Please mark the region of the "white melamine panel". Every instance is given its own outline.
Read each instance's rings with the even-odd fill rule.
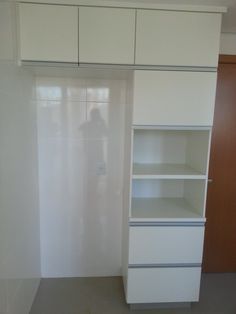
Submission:
[[[129,241],[128,239],[129,227],[128,223],[129,219],[130,197],[131,187],[131,160],[132,138],[132,101],[133,87],[132,85],[133,81],[132,72],[127,83],[127,93],[125,111],[124,137],[124,148],[123,171],[123,212],[122,216],[123,220],[122,225],[122,273],[124,285],[124,289],[126,290],[127,286],[128,258],[128,253]]]
[[[184,178],[201,179],[206,178],[208,158],[210,131],[198,129],[192,130],[184,130],[178,129],[174,130],[146,129],[134,129],[133,150],[133,178],[137,179],[148,178]]]
[[[149,10],[137,10],[137,17],[136,42],[136,55],[135,64],[154,65],[192,66],[202,66],[217,67],[218,59],[220,36],[221,18],[221,14],[189,12],[185,12]]]
[[[153,178],[160,179],[186,179],[184,178],[193,179],[204,179],[206,175],[204,175],[192,168],[185,164],[148,164],[136,163],[138,164],[133,164],[133,179],[149,179]]]
[[[200,278],[201,272],[201,268],[188,268],[174,267],[172,268],[136,268],[128,270],[128,287],[126,297],[127,303],[145,303],[178,302],[193,302],[198,301],[199,297]]]
[[[20,20],[20,56],[21,60],[38,61],[67,62],[78,63],[78,8],[71,6],[29,4],[21,3],[19,8]]]
[[[135,30],[135,9],[129,9],[107,8],[91,7],[79,7],[79,63],[96,63],[119,64],[134,64],[134,52]]]
[[[183,263],[201,263],[202,259],[202,254],[204,231],[204,226],[183,226],[185,227],[177,226],[150,226],[146,227],[142,226],[131,226],[129,229],[129,264],[154,264]]]
[[[134,100],[133,125],[168,125],[205,126],[212,125],[213,121],[216,81],[216,73],[212,72],[195,72],[173,71],[146,71],[136,70],[134,76]]]

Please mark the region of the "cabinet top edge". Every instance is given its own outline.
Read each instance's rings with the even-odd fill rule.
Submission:
[[[132,125],[132,129],[135,130],[174,130],[179,131],[183,130],[183,131],[187,130],[191,131],[191,130],[195,131],[193,130],[207,131],[211,131],[212,127],[213,126],[179,126],[161,125]]]
[[[20,0],[16,0],[16,2],[20,3],[43,4],[61,5],[72,6],[80,6],[113,7],[122,8],[145,9],[154,9],[158,10],[177,11],[201,12],[208,13],[227,13],[227,6],[198,5],[193,5],[171,4],[159,4],[143,2],[133,1],[106,0],[26,0],[22,1]]]

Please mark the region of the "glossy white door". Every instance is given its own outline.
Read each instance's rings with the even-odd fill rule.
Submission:
[[[105,8],[93,7],[79,7],[79,63],[95,63],[118,64],[134,64],[134,52],[135,30],[135,10],[133,9]]]
[[[50,77],[37,77],[37,93],[39,149],[40,196],[41,228],[42,273],[44,277],[67,277],[120,275],[121,255],[122,181],[124,107],[126,86],[125,81],[114,78],[110,80],[102,79],[84,79],[76,77],[77,70],[75,70],[74,77]]]
[[[194,302],[198,301],[199,295],[201,268],[184,267],[186,268],[178,267],[168,268],[162,267],[164,268],[132,268],[128,270],[128,278],[126,299],[128,303],[149,303],[182,302]]]
[[[20,60],[37,61],[69,62],[78,63],[78,7],[69,6],[32,4],[21,3],[19,6],[20,28]]]
[[[34,89],[34,79],[31,73],[25,69],[17,66],[14,58],[16,42],[15,25],[15,2],[0,2],[0,314],[25,314],[29,312],[40,281],[40,246],[39,223],[38,182],[37,136],[36,123],[36,107],[32,100]]]
[[[214,72],[197,72],[175,71],[143,71],[137,70],[134,74],[134,95],[133,124],[138,125],[163,125],[210,126],[213,122],[214,106],[215,99],[216,77],[218,75]]]
[[[158,10],[137,10],[137,17],[136,42],[136,53],[135,64],[150,65],[162,65],[185,66],[203,66],[216,67],[218,63],[219,43],[220,39],[221,13],[182,12]]]

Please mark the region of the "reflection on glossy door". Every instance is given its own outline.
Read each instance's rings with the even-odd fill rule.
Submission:
[[[125,80],[107,80],[71,78],[55,78],[37,77],[36,99],[38,108],[39,171],[40,179],[41,235],[42,265],[42,276],[47,277],[84,276],[103,276],[120,274],[121,254],[122,177],[123,143],[123,128],[125,93]]]

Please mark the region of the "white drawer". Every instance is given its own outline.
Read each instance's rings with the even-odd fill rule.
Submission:
[[[171,302],[194,302],[199,300],[199,295],[201,269],[200,267],[194,268],[184,268],[178,267],[176,268],[132,268],[128,270],[128,282],[126,295],[127,303],[148,303]]]
[[[129,264],[149,264],[192,263],[201,263],[202,259],[202,255],[204,234],[204,226],[131,226],[129,230]]]

